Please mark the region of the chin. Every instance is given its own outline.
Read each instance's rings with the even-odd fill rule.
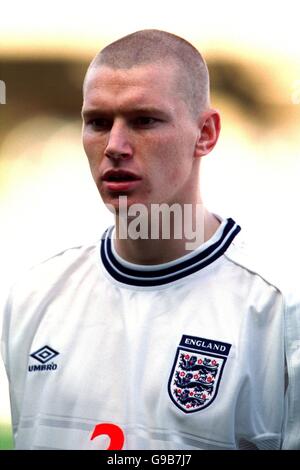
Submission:
[[[127,212],[130,207],[135,204],[143,204],[147,205],[144,200],[137,198],[135,198],[125,193],[123,194],[116,195],[112,197],[105,197],[101,196],[103,201],[105,205],[108,209],[111,212],[117,215],[119,215],[119,213],[123,211],[123,213]]]

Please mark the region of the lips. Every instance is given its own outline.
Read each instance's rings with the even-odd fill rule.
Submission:
[[[121,192],[119,191],[125,192],[134,189],[139,183],[142,178],[136,174],[130,171],[121,169],[112,169],[104,172],[102,179],[104,183],[108,190],[115,192]]]
[[[127,170],[120,169],[116,170],[111,169],[104,172],[102,179],[103,181],[112,182],[119,182],[136,181],[141,179],[141,177],[140,177],[134,173]]]

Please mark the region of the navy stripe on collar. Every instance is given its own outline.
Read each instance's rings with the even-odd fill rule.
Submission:
[[[228,248],[235,237],[241,229],[230,217],[226,222],[220,235],[219,239],[200,252],[196,251],[195,255],[173,264],[169,267],[143,270],[138,264],[136,268],[130,268],[120,263],[115,256],[112,250],[112,235],[114,227],[110,227],[103,235],[101,243],[101,257],[104,267],[113,278],[118,281],[125,284],[135,286],[158,286],[167,284],[173,282],[196,272],[218,259]]]

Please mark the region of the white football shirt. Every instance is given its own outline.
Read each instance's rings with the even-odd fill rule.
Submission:
[[[68,249],[35,267],[13,287],[4,314],[2,350],[9,381],[15,444],[17,449],[105,449],[110,439],[104,436],[90,440],[96,424],[112,422],[123,429],[125,437],[124,449],[224,449],[255,448],[263,449],[300,448],[300,368],[299,351],[300,317],[299,304],[289,302],[276,284],[253,267],[240,240],[239,227],[232,219],[225,219],[211,239],[189,254],[169,263],[151,266],[141,266],[126,262],[115,252],[113,244],[114,229],[108,229],[98,244]],[[285,363],[288,377],[285,385]]]

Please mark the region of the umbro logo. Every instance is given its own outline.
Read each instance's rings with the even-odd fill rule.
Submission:
[[[53,362],[49,363],[53,358],[59,355],[59,352],[56,351],[52,348],[46,345],[29,355],[41,364],[35,365],[29,365],[28,370],[29,372],[36,371],[41,371],[46,370],[48,371],[57,369],[57,364]]]
[[[32,357],[41,363],[44,364],[48,362],[52,359],[59,354],[59,353],[50,347],[48,346],[44,346],[35,352],[30,355]]]

